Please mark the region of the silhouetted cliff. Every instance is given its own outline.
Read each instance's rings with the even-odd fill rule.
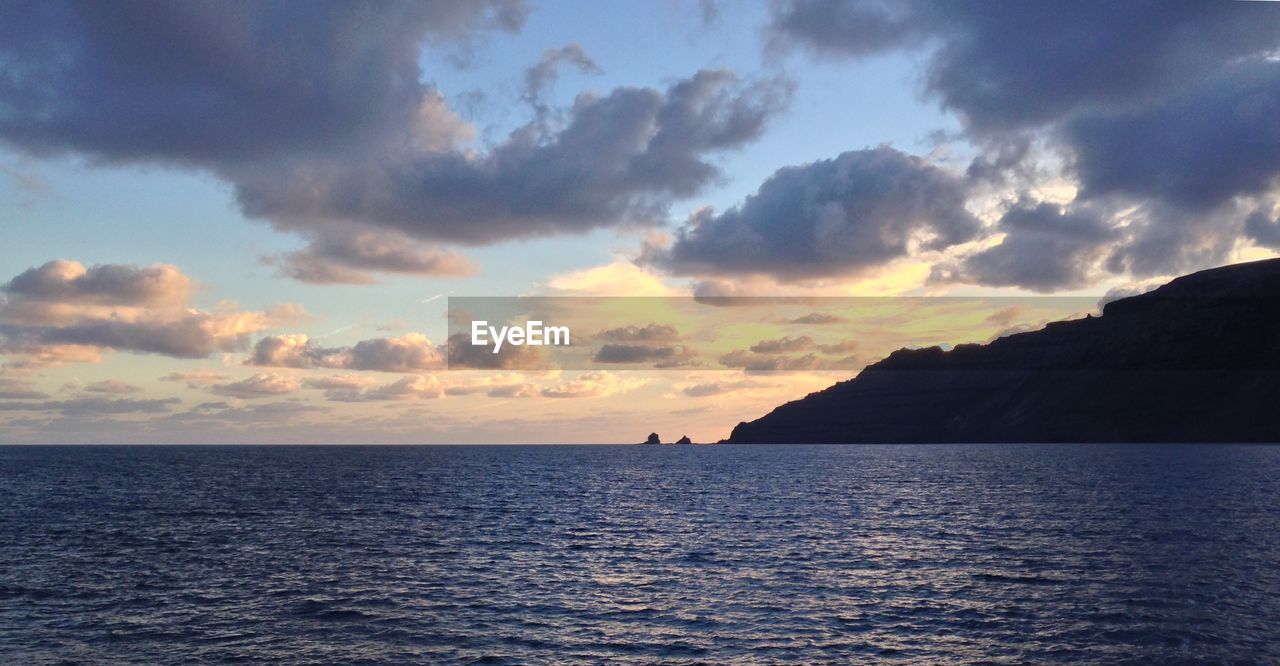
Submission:
[[[1005,442],[1181,442],[1280,441],[1280,259],[1214,269],[1178,278],[1152,292],[1106,304],[1102,316],[1054,323],[1041,330],[1004,337],[983,345],[961,345],[947,352],[938,348],[899,350],[849,380],[780,407],[760,419],[735,426],[728,442],[742,443]]]

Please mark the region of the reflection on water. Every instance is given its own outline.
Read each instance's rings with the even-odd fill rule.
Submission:
[[[798,662],[900,658],[905,661],[1277,661],[1280,645],[1280,446],[985,446],[816,447],[0,448],[0,662],[131,660],[144,663],[234,659],[536,663],[564,660],[619,663]]]

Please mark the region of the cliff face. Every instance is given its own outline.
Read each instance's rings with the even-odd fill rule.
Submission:
[[[1280,442],[1280,259],[1214,269],[1178,278],[1154,291],[1106,304],[1102,316],[1051,324],[1042,330],[1008,336],[984,345],[961,345],[947,352],[937,348],[898,351],[865,369],[855,378],[781,406],[762,418],[736,426],[728,441],[738,443],[1056,442]]]

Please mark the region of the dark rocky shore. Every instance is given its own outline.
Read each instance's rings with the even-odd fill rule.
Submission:
[[[1039,331],[1010,335],[983,345],[961,345],[947,352],[939,348],[900,350],[863,370],[857,377],[779,407],[758,420],[738,424],[727,441],[741,443],[1074,442],[1280,442],[1280,260],[1269,260],[1209,270],[1178,278],[1152,292],[1107,303],[1102,316],[1054,323]]]

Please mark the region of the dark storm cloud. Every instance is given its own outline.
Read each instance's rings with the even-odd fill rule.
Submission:
[[[793,0],[789,2],[775,2],[773,16],[768,30],[776,48],[792,43],[817,51],[849,56],[864,56],[920,40],[929,30],[926,14],[921,12],[923,3],[825,0]]]
[[[1184,207],[1153,199],[1144,203],[1123,221],[1122,231],[1125,241],[1117,246],[1107,262],[1108,269],[1115,273],[1127,272],[1137,278],[1185,273],[1227,262],[1243,236],[1247,236],[1247,216],[1259,204],[1246,200],[1226,202],[1212,210]]]
[[[778,170],[742,204],[717,215],[704,208],[678,234],[670,249],[653,249],[642,259],[680,275],[767,274],[783,281],[854,274],[906,255],[913,241],[918,239],[923,250],[941,249],[974,239],[981,225],[965,208],[966,188],[964,181],[922,159],[887,147],[846,152],[835,158]]]
[[[1003,215],[997,227],[1007,235],[1000,244],[967,257],[956,265],[935,267],[931,280],[937,282],[959,281],[994,286],[1019,286],[1041,292],[1086,286],[1090,275],[1120,234],[1108,225],[1104,217],[1081,207],[1068,211],[1054,204],[1017,204]]]
[[[1022,181],[1034,182],[1028,149],[1035,136],[1062,156],[1066,175],[1077,177],[1081,193],[1068,212],[1054,217],[1044,208],[1033,226],[1023,209],[995,229],[1008,234],[1003,244],[969,258],[961,265],[938,266],[933,275],[1045,291],[1083,285],[1100,256],[1109,255],[1101,268],[1138,277],[1188,271],[1226,261],[1242,236],[1266,245],[1269,228],[1263,225],[1280,175],[1280,65],[1280,6],[1270,3],[1161,2],[973,3],[920,0],[904,2],[797,0],[776,4],[770,32],[776,45],[800,45],[821,54],[857,57],[896,48],[929,49],[924,75],[925,92],[959,115],[980,153],[966,174],[975,183],[1006,184],[1008,174],[1021,170]],[[1116,214],[1127,207],[1133,211],[1126,220]]]
[[[0,116],[0,138],[35,152],[77,151],[109,160],[162,160],[200,165],[229,165],[283,153],[309,154],[321,149],[342,150],[410,123],[430,94],[417,61],[423,41],[458,38],[482,29],[519,30],[527,12],[521,0],[352,3],[339,1],[224,3],[180,0],[118,3],[74,2],[7,2],[0,6],[0,60],[6,64],[0,88],[5,113]]]
[[[546,109],[540,95],[565,63],[594,72],[592,60],[575,44],[551,51],[528,72],[526,96],[535,107],[534,119],[488,150],[470,150],[474,129],[451,109],[420,64],[423,46],[492,29],[514,31],[522,26],[526,7],[520,0],[434,2],[215,3],[194,1],[121,3],[8,3],[0,7],[0,109],[0,140],[31,154],[73,152],[109,162],[143,161],[185,165],[209,170],[232,184],[243,212],[308,236],[352,224],[390,229],[419,238],[479,244],[512,238],[576,232],[633,221],[659,222],[671,200],[693,194],[720,175],[710,156],[754,140],[789,97],[790,86],[777,80],[745,85],[727,71],[703,71],[666,89],[619,88],[602,95],[584,93],[567,110]],[[334,258],[326,240],[283,261],[284,273],[319,282],[366,282],[365,269]],[[413,272],[458,272],[438,255],[418,258]]]
[[[382,150],[279,164],[261,164],[236,174],[238,200],[248,215],[270,218],[281,228],[307,228],[321,221],[356,221],[395,229],[417,237],[473,244],[567,232],[581,232],[625,222],[659,222],[670,199],[693,195],[720,174],[707,155],[753,141],[789,97],[789,87],[776,81],[743,85],[728,71],[703,71],[662,91],[649,88],[618,88],[604,96],[580,95],[568,113],[567,125],[555,133],[544,133],[534,126],[523,127],[488,152]]]
[[[1260,245],[1275,250],[1280,250],[1280,218],[1268,215],[1261,211],[1255,211],[1246,221],[1246,230],[1250,237]]]
[[[1186,84],[1203,79],[1240,58],[1268,54],[1280,44],[1280,12],[1264,3],[1147,0],[1128,2],[1097,0],[1063,3],[998,0],[990,2],[839,0],[794,0],[776,4],[770,32],[776,42],[797,44],[822,53],[859,57],[893,48],[923,46],[934,49],[926,67],[926,89],[966,120],[970,128],[984,131],[1041,125],[1085,108],[1114,108],[1143,102]]]
[[[1228,69],[1216,78],[1155,105],[1121,113],[1093,113],[1075,117],[1066,124],[1063,134],[1076,156],[1076,169],[1083,187],[1082,197],[1090,198],[1116,193],[1141,198],[1156,198],[1187,209],[1206,210],[1239,195],[1263,194],[1276,186],[1280,166],[1280,62],[1268,61]]]

